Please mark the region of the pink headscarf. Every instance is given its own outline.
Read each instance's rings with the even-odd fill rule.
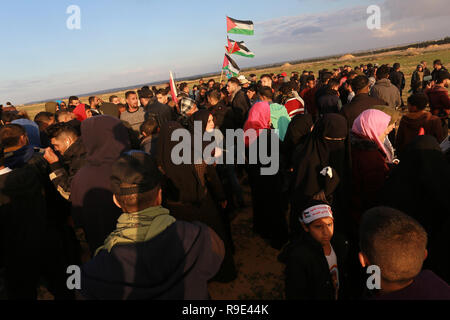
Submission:
[[[355,120],[353,124],[352,131],[358,135],[366,137],[375,142],[378,146],[386,155],[389,158],[390,153],[387,151],[383,141],[380,140],[380,136],[385,132],[390,123],[391,117],[385,113],[379,110],[373,109],[369,109],[360,114]],[[387,159],[390,161],[393,159]]]
[[[248,129],[252,129],[256,130],[256,136],[250,136],[247,138],[245,138],[245,145],[247,146],[254,142],[260,133],[260,129],[270,129],[270,106],[268,102],[264,101],[263,102],[259,102],[255,104],[251,108],[249,112],[248,118],[244,126],[244,134]]]

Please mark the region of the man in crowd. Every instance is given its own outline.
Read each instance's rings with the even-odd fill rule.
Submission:
[[[120,120],[124,121],[131,127],[133,131],[139,133],[140,125],[144,122],[145,118],[145,112],[143,108],[139,106],[138,96],[137,96],[136,92],[132,91],[128,91],[125,93],[125,97],[127,104],[127,110],[120,115]]]
[[[234,114],[235,124],[235,128],[243,128],[244,122],[247,117],[248,112],[251,106],[248,98],[246,94],[241,90],[240,83],[238,79],[233,77],[228,80],[227,89],[230,96],[231,106]]]
[[[109,97],[109,102],[114,104],[117,105],[121,103],[119,98],[115,95],[113,95]]]
[[[66,123],[58,123],[48,128],[47,132],[54,150],[61,155],[61,161],[52,148],[47,148],[44,154],[44,158],[49,163],[51,171],[49,177],[57,190],[66,200],[70,200],[71,186],[71,181],[80,168],[85,164],[86,151],[77,131],[70,125]]]
[[[340,113],[347,119],[348,124],[349,128],[351,128],[355,119],[364,111],[374,106],[379,105],[386,105],[386,102],[380,99],[375,97],[369,96],[369,80],[367,76],[363,75],[358,75],[353,79],[351,83],[352,87],[356,94],[350,103],[344,105]]]
[[[385,101],[389,106],[394,109],[398,109],[401,105],[401,98],[399,89],[390,82],[389,77],[390,70],[388,66],[385,65],[380,67],[377,71],[376,76],[377,80],[375,84],[371,89],[370,94],[373,97],[375,97]]]
[[[402,96],[402,92],[405,87],[405,78],[404,74],[400,70],[400,64],[398,63],[394,63],[392,70],[389,77],[392,84],[396,86],[400,93],[401,98]],[[403,99],[401,102],[401,106],[403,107]]]
[[[441,118],[443,130],[444,135],[446,136],[448,131],[448,117],[450,113],[450,100],[448,92],[448,89],[450,81],[450,74],[446,69],[442,69],[435,74],[436,78],[436,83],[432,88],[425,90],[430,102],[430,110],[432,114]]]

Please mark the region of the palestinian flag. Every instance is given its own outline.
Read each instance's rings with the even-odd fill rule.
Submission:
[[[227,16],[227,33],[241,34],[246,35],[254,35],[254,26],[252,21],[243,21],[234,19]]]
[[[228,53],[231,54],[236,54],[245,57],[252,58],[255,56],[254,53],[249,50],[245,45],[244,41],[237,42],[228,38],[228,47],[226,47]]]
[[[225,54],[223,66],[223,70],[227,71],[229,73],[233,75],[231,76],[238,76],[240,69],[234,61],[226,54]]]

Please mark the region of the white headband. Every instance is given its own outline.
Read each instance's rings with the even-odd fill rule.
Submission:
[[[321,218],[326,218],[328,217],[333,218],[332,213],[331,207],[327,205],[324,204],[313,206],[303,211],[302,216],[300,219],[302,223],[309,224],[314,221]]]

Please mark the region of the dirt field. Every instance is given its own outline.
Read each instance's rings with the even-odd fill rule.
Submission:
[[[246,71],[241,74],[247,76],[252,73],[256,74],[258,77],[265,73],[274,73],[278,74],[283,72],[287,72],[289,76],[292,71],[304,71],[302,70],[314,71],[316,75],[320,69],[326,68],[330,70],[346,64],[354,66],[364,63],[378,63],[379,65],[387,63],[392,64],[398,61],[401,65],[401,71],[405,74],[406,86],[404,91],[403,98],[406,102],[407,92],[410,88],[411,75],[420,61],[425,60],[429,69],[432,70],[432,64],[433,60],[440,59],[449,68],[448,62],[450,61],[450,45],[448,44],[435,47],[436,46],[422,49],[411,48],[403,51],[395,51],[373,55],[369,55],[361,57],[357,57],[349,60],[342,61],[338,59],[320,61],[312,63],[305,63],[293,65],[288,65],[281,67]],[[44,110],[45,103],[37,104],[23,106],[16,106],[21,110],[26,110],[31,120],[39,112]],[[117,92],[112,92],[98,96],[107,102],[110,95],[116,95],[124,101],[124,95],[126,91],[121,91]],[[88,103],[88,97],[79,97],[83,103]],[[188,82],[191,87],[194,83],[198,83],[198,80]],[[210,77],[218,81],[221,77]]]

